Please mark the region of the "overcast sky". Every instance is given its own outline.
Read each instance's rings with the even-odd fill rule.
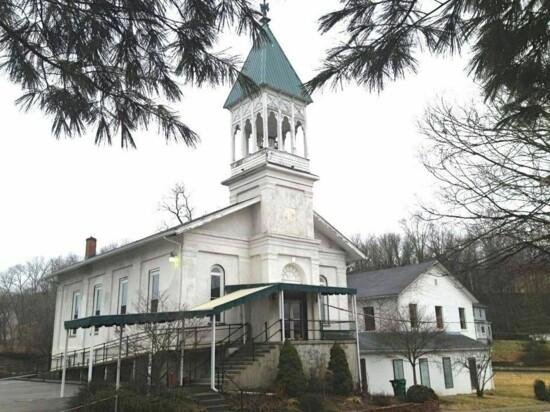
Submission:
[[[185,88],[185,99],[174,106],[189,125],[200,134],[202,141],[195,150],[180,144],[166,144],[154,127],[137,135],[138,150],[122,150],[117,142],[112,146],[94,146],[92,135],[73,140],[56,140],[50,133],[51,122],[40,112],[22,113],[13,103],[22,91],[0,76],[0,244],[0,271],[35,256],[51,257],[70,253],[83,254],[85,238],[92,235],[98,239],[98,248],[122,239],[136,240],[157,231],[162,217],[156,211],[158,201],[176,181],[184,181],[191,190],[197,216],[229,204],[228,190],[219,183],[229,176],[230,152],[229,112],[221,108],[231,86],[197,89]],[[422,140],[416,125],[428,104],[442,97],[451,100],[465,100],[477,91],[465,73],[465,60],[418,56],[422,63],[419,73],[390,85],[379,95],[353,85],[346,86],[343,91],[326,90],[313,96],[314,103],[308,107],[308,127],[312,173],[321,176],[315,187],[315,210],[346,235],[376,233],[398,230],[398,221],[417,209],[418,198],[429,200],[433,193],[434,183],[417,159]],[[321,37],[317,31],[316,18],[338,6],[338,1],[319,1],[272,0],[270,13],[272,30],[302,80],[309,80],[320,65],[324,50],[338,40],[337,33]],[[249,39],[226,35],[221,42],[244,60],[251,46]]]

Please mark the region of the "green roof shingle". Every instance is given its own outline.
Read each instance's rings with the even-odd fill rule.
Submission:
[[[303,89],[302,83],[269,27],[267,23],[262,26],[266,33],[267,39],[252,48],[242,68],[242,72],[253,80],[259,87],[268,87],[292,97],[299,99],[307,104],[312,102],[311,96]],[[248,96],[237,81],[233,87],[224,105],[224,108],[229,108]]]

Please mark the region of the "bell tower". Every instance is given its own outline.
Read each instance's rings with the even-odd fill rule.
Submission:
[[[264,38],[252,48],[241,71],[260,87],[259,93],[253,95],[246,92],[238,81],[234,84],[224,105],[231,112],[231,177],[221,183],[229,187],[231,204],[260,196],[262,200],[262,231],[309,238],[313,238],[313,184],[318,178],[310,172],[306,109],[312,100],[269,27],[270,20],[267,16],[268,6],[265,2],[262,6]]]

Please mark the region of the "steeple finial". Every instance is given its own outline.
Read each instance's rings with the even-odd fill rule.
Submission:
[[[263,0],[263,2],[264,3],[260,4],[260,9],[262,14],[262,18],[259,21],[265,24],[269,23],[270,19],[267,16],[267,14],[269,10],[269,3],[266,2],[266,0]]]

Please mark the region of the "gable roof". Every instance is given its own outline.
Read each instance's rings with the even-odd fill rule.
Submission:
[[[349,261],[354,261],[367,258],[366,257],[363,252],[357,248],[357,246],[327,221],[316,212],[314,212],[314,222],[317,223],[316,227],[322,234],[326,236],[337,244],[345,250],[350,258]]]
[[[427,343],[424,349],[433,350],[489,350],[488,346],[481,342],[459,333],[444,333],[434,337],[434,339]],[[387,352],[391,352],[395,351],[395,347],[390,344],[393,333],[389,332],[361,332],[359,335],[359,344],[361,352],[376,352],[380,351]]]
[[[268,87],[292,97],[299,99],[307,104],[312,102],[311,96],[303,88],[302,83],[266,22],[262,27],[266,35],[259,43],[253,46],[242,68],[241,72],[250,78],[260,87]],[[237,80],[233,86],[223,108],[229,108],[235,104],[248,96]]]
[[[157,240],[171,236],[175,236],[193,229],[225,216],[243,209],[259,202],[261,197],[255,197],[226,207],[192,220],[185,223],[154,234],[114,249],[104,253],[101,253],[92,257],[81,261],[48,275],[49,278],[66,273],[124,252],[140,247]]]
[[[349,287],[356,288],[358,292],[357,295],[359,298],[398,295],[421,275],[437,264],[437,261],[433,260],[423,263],[392,268],[351,274],[347,276],[347,282]]]

